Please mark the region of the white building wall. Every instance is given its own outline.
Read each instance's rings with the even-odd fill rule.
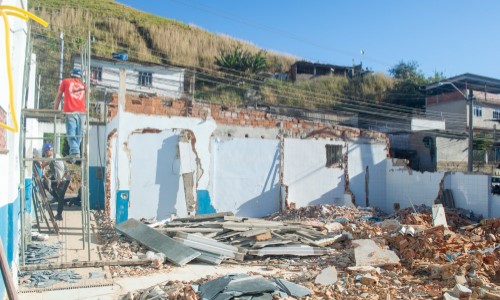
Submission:
[[[383,144],[358,143],[350,142],[348,156],[348,170],[350,182],[349,186],[355,197],[355,201],[357,205],[366,206],[367,193],[366,188],[368,187],[368,196],[369,205],[374,206],[379,206],[385,202],[385,188],[386,166],[387,146]],[[366,172],[368,166],[368,176]],[[366,185],[368,180],[368,186]]]
[[[344,171],[341,167],[326,168],[326,145],[342,145],[344,154],[347,151],[344,142],[338,141],[317,140],[285,139],[284,146],[284,185],[288,186],[288,201],[295,203],[297,207],[302,207],[310,205],[327,204],[344,204],[344,192],[345,184]]]
[[[211,167],[214,171],[211,179],[212,185],[212,204],[217,211],[233,211],[237,216],[254,217],[263,217],[279,211],[279,197],[280,193],[279,182],[279,167],[280,155],[279,140],[271,140],[244,138],[238,138],[222,141],[217,138],[212,138],[212,148],[213,162]]]
[[[455,206],[472,210],[475,214],[480,214],[484,217],[489,217],[489,196],[490,178],[488,175],[456,173],[451,173],[445,177],[444,188],[452,190]]]
[[[445,130],[445,122],[440,120],[423,119],[417,118],[412,118],[411,121],[411,130],[413,131],[434,130]]]
[[[493,218],[497,218],[500,217],[500,195],[491,194],[489,207],[490,213],[489,217]]]
[[[19,191],[21,180],[20,181],[19,154],[19,132],[14,132],[6,130],[5,133],[7,153],[0,153],[0,169],[2,181],[0,179],[0,237],[7,257],[8,263],[12,265],[12,270],[15,284],[17,284],[17,265],[19,253],[19,232],[20,202]],[[9,99],[10,93],[7,76],[8,72],[6,60],[7,56],[6,49],[6,40],[4,22],[0,22],[0,70],[0,105],[6,112],[6,122],[8,126],[13,126],[13,117],[15,116],[20,124],[20,114],[22,106],[24,102],[23,95],[23,84],[25,60],[27,32],[27,23],[18,17],[8,16],[10,28],[6,28],[10,38],[10,51],[14,104],[13,106],[14,114],[11,113],[11,107],[9,103]],[[14,6],[27,10],[27,0],[3,0],[1,4]],[[2,279],[0,283],[0,298],[4,297],[5,286]],[[34,89],[34,85],[30,83],[30,89]]]
[[[92,66],[102,68],[102,72],[101,81],[96,81],[95,85],[108,88],[112,90],[118,90],[119,86],[119,74],[121,68],[126,69],[127,77],[126,81],[127,87],[127,91],[156,94],[171,97],[178,98],[184,93],[184,70],[179,68],[171,68],[156,66],[150,66],[124,62],[111,62],[95,59],[91,61]],[[152,73],[152,86],[141,86],[139,83],[139,72],[148,72]],[[75,67],[80,67],[79,59],[75,59]]]
[[[428,206],[432,206],[439,192],[439,185],[445,174],[438,172],[433,173],[425,172],[423,173],[411,170],[405,167],[394,166],[391,160],[387,160],[386,197],[386,202],[384,206],[379,207],[389,213],[394,211],[394,204],[399,203],[401,208],[411,207],[412,203],[416,205],[424,204]]]

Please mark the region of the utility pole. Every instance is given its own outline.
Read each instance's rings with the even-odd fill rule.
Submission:
[[[469,107],[469,130],[468,161],[468,172],[473,172],[473,90],[469,88],[469,94],[467,98],[467,100]]]
[[[62,32],[60,32],[61,45],[60,56],[60,66],[59,79],[59,83],[63,82],[62,81],[63,73],[63,69],[64,51],[64,33]]]

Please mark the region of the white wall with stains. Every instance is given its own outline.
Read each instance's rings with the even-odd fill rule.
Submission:
[[[271,140],[244,138],[237,138],[229,140],[221,140],[217,138],[212,138],[212,154],[211,197],[214,208],[218,211],[233,211],[237,216],[254,217],[263,217],[279,211],[280,196],[279,173],[280,151],[279,140]]]
[[[387,163],[386,186],[386,202],[384,206],[380,206],[380,208],[387,212],[394,212],[394,203],[399,203],[401,208],[411,207],[412,205],[419,205],[424,204],[428,206],[432,206],[439,192],[439,185],[445,173],[437,172],[424,172],[412,171],[406,167],[396,166],[392,163],[392,160],[388,160]]]
[[[349,142],[348,147],[348,170],[350,182],[349,186],[351,191],[355,195],[355,204],[366,207],[367,197],[369,206],[382,206],[385,201],[386,183],[386,169],[387,145],[383,143],[371,143],[361,141],[357,142]]]
[[[489,194],[488,175],[468,175],[460,173],[423,173],[412,171],[405,167],[393,164],[392,160],[387,158],[386,143],[360,139],[347,142],[327,139],[300,139],[286,138],[281,152],[279,139],[250,138],[227,136],[229,126],[217,131],[217,124],[211,119],[204,120],[195,118],[154,116],[134,114],[121,111],[119,116],[108,125],[107,133],[117,128],[117,136],[110,140],[112,148],[109,166],[110,177],[111,217],[114,218],[116,191],[130,190],[129,217],[163,219],[175,214],[181,216],[188,215],[185,197],[186,193],[182,174],[194,172],[195,184],[191,187],[195,200],[199,191],[204,191],[208,197],[209,205],[218,212],[231,211],[240,216],[262,217],[280,210],[280,156],[283,152],[283,184],[288,187],[287,200],[298,207],[321,204],[351,204],[346,196],[345,163],[326,168],[326,145],[341,145],[343,153],[348,153],[347,170],[349,177],[348,191],[353,193],[357,205],[365,206],[368,198],[369,205],[378,207],[387,212],[393,212],[395,202],[402,208],[423,204],[431,206],[438,195],[440,182],[445,178],[443,187],[453,190],[457,207],[466,208],[484,216],[498,215],[490,203],[496,199]],[[181,136],[187,129],[194,138],[189,141],[182,141]]]
[[[344,204],[344,192],[345,184],[344,171],[340,166],[332,167],[326,167],[326,145],[343,145],[342,151],[344,155],[347,150],[343,141],[338,141],[307,139],[285,139],[284,144],[284,185],[288,186],[288,202],[293,202],[298,207],[322,204]]]

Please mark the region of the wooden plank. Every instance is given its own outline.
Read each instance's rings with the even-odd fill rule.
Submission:
[[[185,264],[199,256],[200,256],[200,253],[182,244],[167,236],[160,233],[135,219],[130,219],[115,226],[116,230],[135,240],[141,244],[157,252],[165,254],[167,260],[179,266],[185,265]]]
[[[252,230],[251,230],[244,232],[240,234],[243,237],[251,237],[256,236],[267,233],[270,233],[270,230],[268,229],[254,229]]]
[[[19,267],[20,271],[50,270],[58,269],[79,268],[95,267],[114,266],[130,266],[147,265],[151,263],[152,261],[148,259],[141,260],[122,260],[100,261],[83,261],[63,263],[56,264],[34,265],[27,265]]]
[[[203,221],[213,219],[223,218],[227,216],[233,216],[235,215],[231,212],[218,212],[220,213],[206,214],[193,216],[189,217],[179,218],[174,219],[174,221],[181,221],[179,222],[192,221],[196,222],[199,221]]]
[[[0,267],[4,283],[5,283],[7,294],[10,300],[18,299],[17,294],[13,280],[13,277],[6,258],[3,246],[2,240],[0,238]]]
[[[156,230],[160,232],[175,232],[196,233],[215,233],[222,232],[225,230],[222,228],[208,228],[200,227],[202,228],[194,227],[164,227],[160,228],[153,228]]]

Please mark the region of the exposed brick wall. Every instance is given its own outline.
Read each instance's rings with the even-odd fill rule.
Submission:
[[[385,134],[373,131],[363,130],[356,128],[341,126],[333,126],[330,124],[271,114],[263,111],[245,108],[229,108],[214,104],[196,103],[189,104],[188,115],[191,117],[206,119],[209,115],[214,119],[217,124],[223,125],[246,126],[266,128],[282,128],[285,134],[290,137],[325,137],[352,138],[361,137],[386,141],[388,140]],[[166,100],[155,97],[145,98],[128,94],[126,97],[125,106],[125,111],[138,114],[174,116],[186,116],[186,100]],[[117,112],[117,95],[114,95],[112,103],[108,110],[110,117],[114,117]]]
[[[462,94],[461,94],[457,91],[452,91],[454,92],[440,94],[438,95],[430,96],[426,97],[426,103],[427,105],[431,105],[441,103],[455,101],[463,101],[465,100]]]
[[[4,154],[8,153],[7,144],[7,132],[5,128],[0,127],[0,154]],[[0,109],[0,123],[6,124],[6,112],[1,106]]]

